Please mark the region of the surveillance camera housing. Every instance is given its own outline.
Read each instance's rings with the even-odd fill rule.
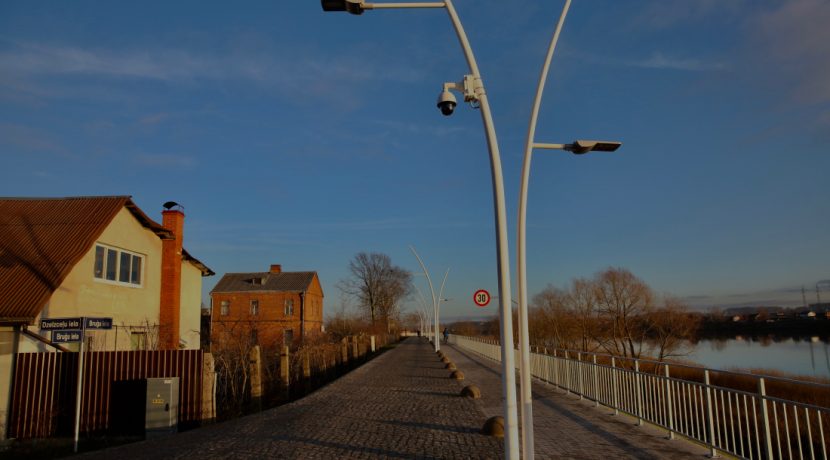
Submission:
[[[457,104],[457,101],[454,95],[448,90],[443,90],[438,98],[437,105],[443,115],[448,116],[452,115]]]

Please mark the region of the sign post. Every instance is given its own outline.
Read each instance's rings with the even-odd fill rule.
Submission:
[[[87,329],[101,329],[108,330],[112,328],[112,318],[103,318],[75,317],[73,318],[61,318],[41,319],[40,330],[51,330],[52,341],[56,343],[72,343],[79,342],[79,356],[77,382],[76,405],[74,433],[74,452],[78,453],[80,415],[83,383],[85,348],[85,333]]]
[[[83,377],[85,345],[85,341],[86,321],[82,321],[80,335],[79,357],[77,383],[76,402],[75,424],[74,427],[74,453],[78,453],[79,429],[81,404]]]

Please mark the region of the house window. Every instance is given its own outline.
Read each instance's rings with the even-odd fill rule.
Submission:
[[[253,346],[254,345],[258,344],[258,333],[257,329],[251,329],[250,334],[250,342]]]
[[[141,286],[143,260],[144,256],[129,252],[100,245],[96,245],[95,249],[94,268],[94,277],[97,279],[112,281],[121,284],[137,286]]]
[[[255,299],[250,301],[250,314],[253,315],[258,315],[259,309],[259,301]]]
[[[131,332],[130,336],[131,348],[133,350],[146,350],[146,340],[147,336],[146,332]]]
[[[220,315],[223,316],[228,316],[229,312],[230,302],[226,300],[222,300],[224,301],[221,301],[220,311]]]
[[[294,304],[293,299],[286,299],[284,303],[284,315],[287,316],[293,316],[293,308]]]
[[[293,342],[293,331],[292,329],[288,329],[284,331],[283,340],[283,345],[286,346],[291,346]]]

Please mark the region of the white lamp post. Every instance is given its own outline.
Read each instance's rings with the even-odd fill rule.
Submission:
[[[519,459],[517,416],[511,308],[511,292],[509,274],[509,261],[503,177],[497,139],[488,100],[477,64],[465,32],[451,0],[440,2],[395,3],[368,3],[362,0],[320,0],[324,11],[346,11],[353,14],[362,14],[365,10],[376,9],[409,8],[445,8],[452,23],[462,48],[471,73],[464,77],[463,86],[465,101],[477,104],[481,111],[490,157],[491,177],[494,194],[494,202],[497,256],[498,286],[500,298],[500,322],[503,394],[505,402],[504,411],[505,433],[504,443],[506,459]],[[451,94],[445,90],[439,100],[439,107],[446,116],[451,113],[455,106],[455,100],[442,101],[445,94]],[[452,83],[444,89],[459,89]]]
[[[434,321],[434,347],[436,352],[440,350],[440,344],[439,335],[440,325],[439,321],[440,315],[440,302],[442,299],[443,291],[448,274],[449,268],[447,270],[442,281],[438,296],[436,297],[429,273],[421,259],[413,246],[409,246],[419,263],[425,276],[426,276],[431,293],[433,307]]]
[[[567,150],[579,155],[593,151],[613,152],[622,144],[618,142],[578,140],[571,144],[553,144],[535,143],[534,139],[539,109],[550,64],[564,21],[570,6],[571,0],[566,0],[549,46],[545,61],[543,65],[532,109],[526,141],[520,189],[517,234],[517,257],[518,291],[519,303],[518,307],[520,370],[520,403],[522,410],[522,452],[525,459],[534,459],[534,446],[530,365],[530,352],[528,322],[526,265],[526,215],[528,186],[532,153],[534,148]]]

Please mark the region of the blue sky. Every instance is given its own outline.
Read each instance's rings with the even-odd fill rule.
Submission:
[[[346,276],[349,259],[359,251],[386,252],[398,266],[419,270],[407,246],[414,245],[437,279],[450,266],[444,311],[449,317],[497,313],[495,305],[476,310],[471,294],[481,287],[496,292],[495,246],[489,164],[479,113],[463,104],[447,119],[434,106],[443,81],[458,81],[468,71],[450,23],[443,10],[369,11],[361,17],[322,12],[319,2],[199,2],[3,1],[0,13],[0,196],[132,195],[139,206],[158,220],[162,202],[173,200],[186,206],[186,248],[218,273],[204,283],[206,294],[224,272],[264,271],[273,262],[288,270],[318,270],[330,313],[343,303],[335,283]],[[566,142],[579,138],[619,139],[625,144],[617,154],[576,156],[541,150],[534,156],[528,215],[529,294],[611,266],[627,267],[661,293],[677,295],[696,307],[742,304],[800,304],[802,284],[814,302],[816,282],[830,279],[830,58],[830,3],[820,0],[758,1],[740,0],[576,0],[563,30],[540,114],[537,142]],[[559,1],[456,0],[455,4],[475,50],[493,110],[505,174],[512,260],[522,151],[533,95],[546,48],[562,5]],[[830,285],[823,288],[823,300],[830,300]]]

